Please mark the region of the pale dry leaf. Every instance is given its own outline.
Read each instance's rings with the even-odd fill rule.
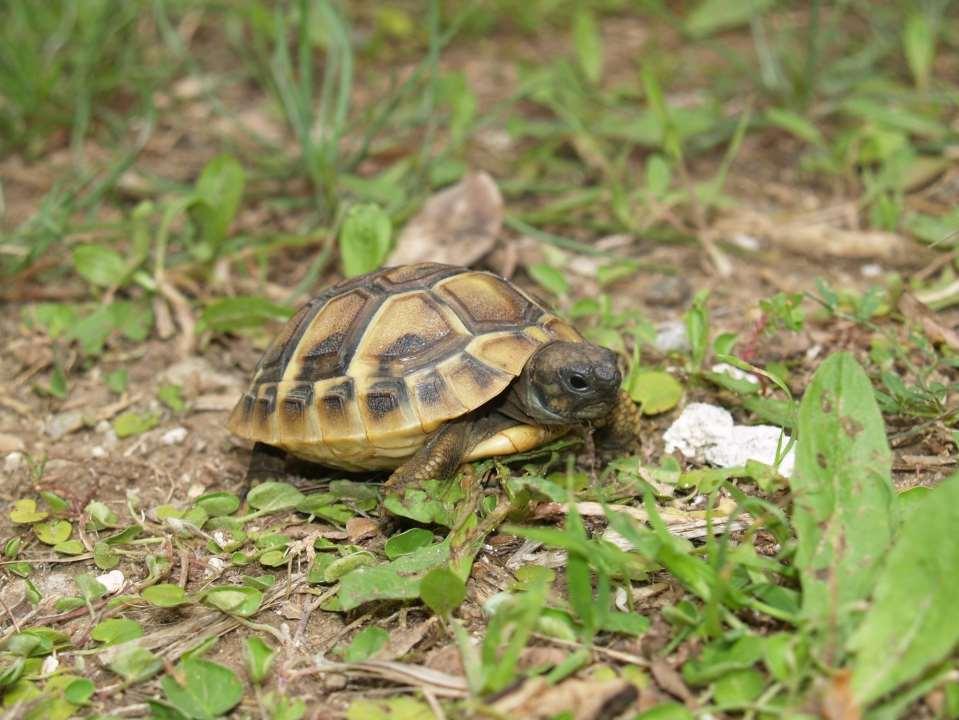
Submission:
[[[577,720],[597,720],[601,718],[618,717],[638,700],[638,690],[633,684],[621,679],[597,681],[593,680],[568,679],[556,685],[550,685],[542,676],[527,680],[515,690],[497,700],[491,707],[504,717],[520,717],[532,720],[544,720],[563,714]]]
[[[740,208],[734,213],[717,221],[712,230],[716,237],[729,239],[741,235],[761,238],[782,249],[819,260],[822,256],[909,264],[922,261],[924,254],[921,248],[903,236],[883,231],[848,229],[798,216],[790,218]]]
[[[503,198],[493,178],[487,173],[481,171],[468,174],[458,183],[438,193],[429,199],[421,210],[404,228],[389,259],[388,265],[400,265],[427,261],[468,266],[476,262],[493,248],[502,225],[504,210]]]
[[[959,349],[959,335],[951,328],[942,323],[931,308],[909,293],[904,291],[899,300],[898,308],[907,321],[919,321],[925,333],[934,344],[944,344],[954,350]]]

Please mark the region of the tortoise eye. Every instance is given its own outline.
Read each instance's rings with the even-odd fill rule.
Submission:
[[[571,389],[578,392],[582,392],[589,389],[590,385],[586,378],[582,375],[578,373],[571,373],[568,377],[568,383]]]

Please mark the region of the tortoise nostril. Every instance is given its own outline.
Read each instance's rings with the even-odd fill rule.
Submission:
[[[575,391],[581,392],[589,389],[589,383],[583,375],[576,373],[572,373],[569,377],[568,381],[571,388]]]

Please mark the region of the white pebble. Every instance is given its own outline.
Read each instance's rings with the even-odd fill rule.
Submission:
[[[59,661],[56,655],[54,654],[46,657],[42,663],[41,668],[41,674],[46,675],[51,675],[59,668]]]
[[[753,236],[742,233],[737,233],[730,238],[731,242],[744,250],[755,252],[761,249],[761,244],[759,240]]]
[[[8,454],[4,460],[4,470],[7,472],[13,472],[20,468],[23,462],[24,457],[23,453],[15,451]]]
[[[657,325],[656,334],[653,344],[657,351],[664,354],[672,352],[681,352],[689,349],[689,342],[685,324],[681,321],[668,321]]]
[[[737,467],[745,465],[748,460],[775,465],[777,450],[786,446],[790,438],[778,427],[767,425],[748,426],[735,424],[730,413],[723,408],[703,403],[695,403],[689,405],[664,434],[666,452],[680,451],[685,457],[719,467]],[[779,473],[785,477],[790,477],[794,469],[795,455],[792,448],[779,465]]]
[[[866,278],[878,278],[882,273],[882,266],[877,263],[868,263],[861,266],[860,271],[861,275]]]
[[[174,445],[182,443],[188,435],[188,431],[185,427],[179,426],[166,431],[161,437],[160,440],[163,445]]]
[[[123,587],[125,580],[124,574],[119,570],[113,570],[96,577],[97,581],[101,583],[107,590],[108,594],[115,594]]]
[[[209,558],[207,562],[207,566],[204,573],[204,577],[207,578],[215,577],[221,574],[227,566],[229,564],[223,559],[215,556]]]
[[[753,384],[759,384],[759,380],[755,375],[732,365],[725,363],[717,363],[710,368],[712,372],[725,374],[737,380],[744,380]]]
[[[99,445],[91,448],[90,453],[93,458],[106,458],[108,455],[106,449]]]

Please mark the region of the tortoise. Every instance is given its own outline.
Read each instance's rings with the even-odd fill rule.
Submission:
[[[554,315],[513,284],[493,273],[434,263],[389,267],[338,283],[305,304],[291,318],[262,356],[249,386],[233,410],[227,425],[234,434],[255,442],[247,482],[282,474],[286,454],[347,471],[392,470],[388,486],[451,477],[463,462],[529,450],[582,424],[608,425],[616,436],[628,440],[637,436],[639,410],[622,389],[617,354],[586,341],[571,325]]]

